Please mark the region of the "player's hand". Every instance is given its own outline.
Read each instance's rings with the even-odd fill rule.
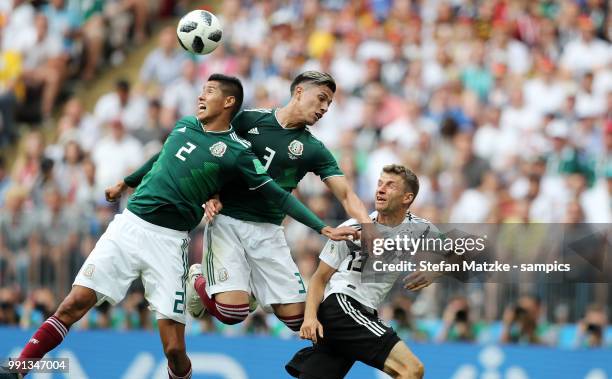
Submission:
[[[340,227],[334,228],[327,226],[321,230],[321,234],[332,240],[336,241],[351,240],[359,240],[359,231],[351,227]]]
[[[415,271],[406,276],[403,280],[404,282],[404,288],[413,291],[417,291],[422,289],[430,285],[439,274],[430,272]]]
[[[300,329],[300,338],[305,339],[311,340],[312,342],[317,343],[317,338],[319,337],[323,338],[323,329],[322,324],[315,317],[314,319],[304,319],[304,320]]]
[[[223,206],[219,199],[217,198],[211,198],[205,203],[203,207],[204,207],[206,220],[209,222],[222,210]]]
[[[108,202],[116,202],[128,188],[128,187],[123,180],[111,187],[110,187],[105,190],[105,197]]]

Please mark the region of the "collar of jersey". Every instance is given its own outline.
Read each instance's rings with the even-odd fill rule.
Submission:
[[[308,127],[306,126],[299,128],[288,128],[283,126],[278,119],[276,113],[278,109],[279,108],[274,108],[273,111],[274,118],[277,123],[282,129],[290,131],[308,130]]]
[[[205,129],[205,127],[199,119],[198,122],[200,126],[202,131],[206,133],[217,134],[228,134],[234,131],[233,129],[233,125],[231,123],[229,129],[224,131],[209,131]]]

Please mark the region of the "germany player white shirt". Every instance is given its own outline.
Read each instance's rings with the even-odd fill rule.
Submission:
[[[407,272],[390,272],[383,275],[381,281],[377,283],[362,283],[362,277],[361,266],[365,258],[361,253],[360,241],[335,241],[329,240],[324,247],[319,257],[325,263],[337,270],[331,277],[325,289],[324,300],[332,293],[340,293],[348,295],[362,304],[376,310],[399,277],[407,275]],[[426,224],[437,231],[436,227],[427,220],[420,218],[408,213],[401,225],[405,227],[411,224]],[[350,219],[339,226],[349,226],[360,228],[360,224],[354,219]],[[375,211],[370,214],[371,221],[376,222],[378,213]],[[383,225],[377,227],[384,229]]]

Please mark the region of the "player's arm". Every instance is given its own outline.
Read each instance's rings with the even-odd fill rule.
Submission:
[[[355,219],[360,223],[372,223],[366,208],[363,203],[358,197],[349,185],[348,182],[344,176],[333,176],[325,179],[324,182],[337,199],[338,199],[349,216]]]
[[[317,269],[311,278],[308,284],[308,289],[305,308],[304,320],[300,329],[300,338],[304,339],[308,339],[316,343],[318,337],[324,337],[323,327],[318,320],[317,315],[318,310],[323,298],[325,289],[326,286],[336,269],[332,267],[323,261],[321,261]]]
[[[305,310],[304,320],[300,332],[300,338],[309,339],[316,343],[318,336],[323,338],[323,328],[317,318],[317,313],[324,296],[325,288],[331,277],[350,254],[350,252],[345,242],[328,241],[319,256],[320,260],[319,265],[309,282]]]
[[[105,191],[106,201],[113,202],[117,201],[128,188],[136,188],[140,183],[144,177],[151,169],[153,165],[157,160],[160,154],[159,152],[153,156],[139,168],[135,171],[126,177],[115,185],[106,189]]]
[[[291,194],[286,191],[277,184],[272,178],[268,176],[263,166],[257,157],[249,150],[245,150],[239,154],[237,161],[237,166],[242,176],[249,186],[249,190],[257,190],[267,199],[273,201],[278,204],[279,208],[301,223],[309,227],[333,240],[344,240],[351,237],[356,238],[357,234],[355,229],[347,227],[337,228],[333,228],[326,226],[324,222],[309,209]]]
[[[328,149],[321,143],[319,144],[315,155],[315,159],[312,163],[312,171],[317,174],[343,206],[344,209],[350,217],[363,224],[372,222],[365,206],[352,189],[343,173],[338,166],[337,161]]]

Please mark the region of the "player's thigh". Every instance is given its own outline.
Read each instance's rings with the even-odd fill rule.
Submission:
[[[222,292],[215,294],[215,301],[218,303],[230,305],[237,305],[248,304],[250,300],[250,296],[249,292],[243,291],[229,291],[225,292]]]
[[[272,308],[275,314],[279,317],[287,317],[304,314],[305,308],[305,302],[298,302],[300,303],[278,304],[272,304]]]
[[[384,363],[383,371],[395,377],[420,379],[423,375],[424,371],[423,363],[417,358],[403,341],[398,341],[392,349]]]
[[[263,223],[255,227],[256,232],[251,235],[251,239],[246,247],[246,254],[251,270],[251,287],[260,305],[266,308],[274,304],[283,304],[304,303],[306,296],[306,286],[296,265],[291,255],[290,250],[285,238],[282,227],[276,225]]]
[[[321,343],[335,347],[339,347],[337,353],[346,357],[354,359],[381,370],[384,368],[384,364],[392,349],[400,339],[393,329],[383,323],[374,311],[367,308],[350,297],[343,294],[330,294],[320,306],[318,316],[324,330],[324,338]]]
[[[150,231],[144,231],[148,237],[143,243],[140,253],[142,269],[142,279],[145,289],[145,297],[149,303],[150,310],[155,311],[158,319],[169,319],[185,324],[185,291],[188,269],[188,248],[189,240],[185,234],[183,238],[176,236],[161,235]]]
[[[113,305],[121,301],[124,297],[131,284],[139,276],[139,267],[134,253],[140,243],[138,231],[123,215],[119,214],[114,219],[100,238],[82,266],[74,281],[73,286],[83,286],[96,292],[98,305],[106,300]]]
[[[333,350],[325,346],[317,345],[302,349],[295,354],[285,367],[287,372],[292,376],[297,378],[320,379],[337,379],[344,378],[354,363],[355,360],[336,354]]]
[[[240,229],[240,221],[223,215],[217,215],[213,221],[205,228],[204,235],[204,246],[202,266],[203,273],[207,281],[207,292],[210,296],[224,292],[239,291],[250,293],[249,280],[251,274],[250,267],[245,256],[245,251],[242,245],[241,239],[241,235],[244,231]]]

